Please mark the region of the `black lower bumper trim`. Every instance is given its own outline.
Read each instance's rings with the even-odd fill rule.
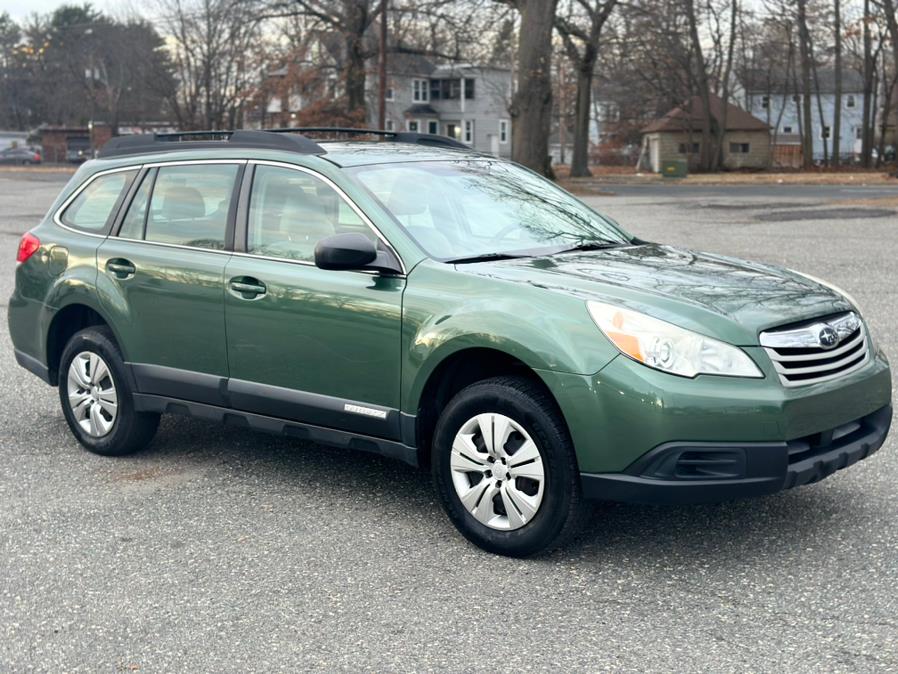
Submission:
[[[860,419],[828,432],[790,442],[754,444],[726,443],[669,443],[656,448],[637,461],[625,473],[580,473],[584,497],[592,499],[651,504],[712,503],[770,494],[786,489],[818,481],[873,454],[882,446],[888,434],[892,416],[892,406],[887,406]],[[687,467],[702,465],[700,457],[704,451],[714,458],[704,462],[714,470],[720,470],[722,456],[728,451],[745,457],[740,474],[715,479],[709,475],[696,476],[694,472],[678,473],[680,457],[688,456]],[[843,434],[841,429],[852,429]]]

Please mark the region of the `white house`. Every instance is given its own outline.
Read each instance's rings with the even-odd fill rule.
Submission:
[[[797,145],[802,134],[802,95],[791,78],[787,81],[783,73],[769,73],[755,72],[744,84],[746,109],[755,116],[770,125],[773,145]],[[843,159],[850,159],[861,151],[863,120],[863,80],[859,73],[846,69],[842,75],[842,91],[840,133],[840,154]],[[824,160],[824,143],[828,154],[832,157],[834,128],[835,96],[835,70],[830,68],[818,68],[819,95],[815,87],[811,100],[811,114],[814,160]],[[823,111],[821,125],[820,107]]]

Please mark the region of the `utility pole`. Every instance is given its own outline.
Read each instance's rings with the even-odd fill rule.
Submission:
[[[388,0],[381,0],[380,5],[380,37],[379,78],[378,107],[378,128],[382,130],[385,129],[386,121],[386,100],[387,78],[387,34]]]

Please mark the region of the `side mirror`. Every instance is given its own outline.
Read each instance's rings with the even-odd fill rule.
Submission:
[[[345,233],[330,236],[320,240],[317,244],[315,250],[315,265],[321,269],[334,270],[369,270],[390,273],[401,273],[400,266],[391,253],[384,251],[379,251],[374,243],[367,237],[359,233]]]

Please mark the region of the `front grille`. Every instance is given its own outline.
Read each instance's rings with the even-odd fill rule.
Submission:
[[[813,384],[843,376],[863,366],[869,358],[869,341],[862,321],[853,311],[838,315],[761,333],[760,342],[768,354],[783,385],[789,387]]]

